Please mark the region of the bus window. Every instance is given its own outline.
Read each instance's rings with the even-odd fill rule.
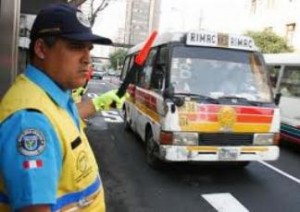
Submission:
[[[300,67],[298,67],[286,66],[286,67],[283,74],[280,86],[280,94],[281,92],[282,96],[293,97],[300,97],[300,88],[299,90],[300,82]]]
[[[151,78],[151,88],[153,88],[155,90],[160,91],[163,89],[165,81],[165,79],[167,71],[168,53],[168,48],[166,47],[162,47],[161,49],[160,47],[158,54],[158,58],[154,66],[154,67]]]
[[[272,66],[274,67],[269,67],[270,80],[273,90],[277,89],[276,88],[277,83],[280,69],[280,66]]]
[[[124,63],[123,68],[120,79],[123,80],[124,80],[129,69],[128,65],[130,60],[130,57],[126,57]]]
[[[174,48],[171,64],[170,73],[171,73],[170,80],[175,89],[175,93],[196,93],[217,98],[225,96],[235,96],[254,101],[271,102],[272,98],[271,92],[266,82],[268,81],[264,67],[260,61],[260,59],[257,55],[250,52],[240,52],[232,50],[205,48],[183,47],[179,46]]]
[[[129,56],[128,55],[125,59],[122,71],[120,78],[123,81],[125,78],[128,72],[131,68],[133,65],[135,56],[133,55]],[[135,83],[136,82],[136,78],[134,78],[134,82],[132,83]]]
[[[138,74],[138,82],[137,84],[141,87],[148,89],[150,88],[151,77],[153,69],[154,61],[156,57],[157,53],[157,49],[152,49],[150,52],[148,57],[143,68]]]

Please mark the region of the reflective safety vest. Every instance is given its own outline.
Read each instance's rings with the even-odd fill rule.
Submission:
[[[72,118],[67,111],[56,105],[47,95],[43,90],[23,75],[20,75],[14,84],[3,98],[0,104],[0,123],[15,112],[24,109],[33,109],[41,112],[49,119],[60,141],[63,159],[60,179],[57,190],[57,200],[56,205],[52,206],[52,211],[67,211],[100,212],[105,211],[104,193],[102,183],[100,178],[97,164],[90,146],[84,132],[81,124],[80,131],[76,126]],[[8,198],[5,194],[4,183],[0,175],[0,212],[10,211]],[[71,145],[75,140],[78,146]]]
[[[75,103],[77,103],[81,102],[82,97],[85,93],[87,89],[83,87],[79,87],[79,88],[72,90],[72,96]]]

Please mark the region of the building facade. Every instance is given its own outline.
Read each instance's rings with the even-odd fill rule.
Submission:
[[[300,52],[300,17],[299,13],[300,9],[300,1],[294,0],[250,0],[249,7],[250,15],[249,20],[251,21],[250,25],[252,30],[260,31],[265,29],[272,30],[273,32],[286,39],[289,45],[293,47],[296,52]]]
[[[160,0],[127,0],[126,6],[126,10],[125,33],[125,43],[134,45],[138,43],[142,42],[146,39],[153,29],[157,29],[158,28],[160,9]]]
[[[65,2],[72,3],[77,5],[81,4],[85,0],[28,0],[24,1],[18,0],[0,0],[0,28],[1,32],[0,47],[1,45],[0,52],[0,102],[2,96],[15,79],[20,70],[24,67],[27,62],[27,57],[24,55],[29,43],[28,37],[29,33],[28,32],[29,28],[28,23],[32,21],[24,14],[36,14],[41,8],[50,3],[57,2]]]

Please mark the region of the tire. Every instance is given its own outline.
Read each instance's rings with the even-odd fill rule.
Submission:
[[[146,160],[149,166],[155,169],[159,169],[161,167],[162,163],[162,162],[156,155],[157,152],[158,154],[159,149],[157,144],[155,142],[153,136],[152,130],[150,129],[149,128],[146,132],[146,139],[145,143],[146,149]]]
[[[125,107],[123,111],[124,117],[124,130],[127,131],[131,131],[131,127],[130,124],[127,119],[127,113]]]

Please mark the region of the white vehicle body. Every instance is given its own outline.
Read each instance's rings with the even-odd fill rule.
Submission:
[[[274,87],[274,93],[281,93],[280,102],[279,106],[281,113],[281,137],[286,140],[300,144],[300,107],[299,109],[300,101],[300,54],[290,53],[283,53],[279,54],[264,54],[265,61],[269,69],[271,77]]]
[[[142,69],[136,74],[134,82],[129,86],[128,91],[130,98],[125,102],[124,111],[126,128],[130,128],[138,134],[146,144],[146,150],[147,160],[150,165],[155,165],[159,160],[170,161],[197,161],[244,162],[260,160],[276,160],[279,155],[279,149],[276,145],[280,125],[279,110],[273,102],[272,94],[262,56],[257,50],[253,40],[249,37],[216,33],[212,32],[200,31],[201,32],[178,33],[169,33],[159,36],[155,42]],[[130,49],[125,61],[121,78],[124,78],[132,66],[136,54],[141,49],[142,43]],[[173,91],[173,95],[167,95],[168,91]]]

